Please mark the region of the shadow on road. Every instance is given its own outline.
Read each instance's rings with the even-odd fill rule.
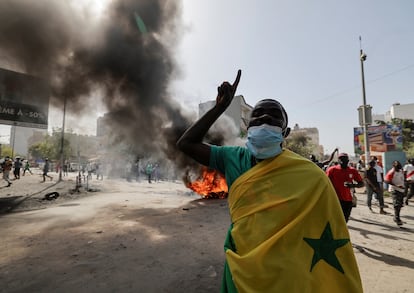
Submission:
[[[412,269],[414,269],[414,262],[410,260],[406,259],[393,255],[387,254],[383,252],[362,246],[354,244],[353,246],[366,256],[376,260],[381,261],[389,265],[393,266],[397,266],[406,267]]]

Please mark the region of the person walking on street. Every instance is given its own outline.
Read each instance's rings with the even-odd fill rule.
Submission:
[[[6,156],[3,163],[2,164],[3,176],[3,180],[5,180],[6,181],[8,185],[5,187],[10,187],[12,183],[11,182],[9,176],[10,176],[10,172],[12,169],[13,163],[10,157]]]
[[[360,159],[356,165],[356,168],[362,178],[365,179],[366,175],[366,167],[370,167],[369,166],[365,166],[364,162],[361,160]],[[366,193],[366,190],[363,192]],[[375,181],[377,181],[376,179]]]
[[[22,162],[20,158],[21,157],[15,157],[14,166],[14,172],[13,170],[14,179],[16,180],[20,179],[20,171],[22,166]]]
[[[376,162],[375,167],[375,168],[377,172],[377,181],[379,185],[379,188],[375,194],[375,198],[379,203],[379,197],[383,197],[384,187],[384,173],[382,164],[375,155],[372,159]],[[387,207],[386,205],[383,206]]]
[[[394,212],[394,220],[399,226],[404,225],[400,217],[400,211],[403,206],[404,190],[405,190],[404,183],[404,175],[400,161],[395,160],[392,165],[393,167],[387,173],[385,177],[385,181],[389,186],[389,192],[391,192],[393,200]]]
[[[147,163],[146,168],[146,172],[148,180],[148,183],[152,183],[151,178],[152,180],[153,167],[152,163],[148,162],[150,163]]]
[[[409,203],[409,199],[413,197],[414,193],[414,159],[413,158],[409,159],[408,158],[408,163],[404,165],[403,170],[405,178],[405,189],[404,193],[406,197],[405,202],[406,205],[410,204]]]
[[[364,172],[364,168],[365,168],[364,164],[362,160],[359,160],[356,166],[356,169],[360,172]]]
[[[32,175],[33,174],[30,168],[30,164],[28,160],[25,160],[24,165],[23,177],[24,175],[25,177],[25,173],[28,172]]]
[[[96,175],[96,179],[98,180],[100,180],[98,179],[103,180],[103,164],[101,162],[97,162],[95,166]]]
[[[338,155],[338,160],[339,164],[334,166],[329,167],[326,172],[334,187],[342,208],[343,214],[345,218],[346,222],[348,222],[352,210],[353,204],[352,200],[353,196],[351,190],[353,188],[359,188],[364,186],[363,180],[358,171],[354,168],[349,166],[349,157],[347,153],[342,153]]]
[[[183,133],[177,142],[177,147],[186,154],[201,164],[224,174],[229,189],[228,202],[232,222],[228,231],[225,246],[226,261],[221,292],[363,292],[358,269],[346,225],[334,190],[327,177],[321,169],[309,160],[282,147],[283,142],[290,132],[287,113],[278,101],[271,99],[265,99],[258,102],[252,110],[248,128],[246,147],[236,146],[220,146],[208,144],[203,141],[209,129],[226,110],[233,100],[241,75],[240,69],[234,83],[224,82],[219,86],[215,105]]]
[[[53,178],[53,177],[49,175],[48,176],[49,168],[49,161],[47,157],[45,160],[45,163],[43,167],[43,181],[41,182],[45,182],[46,177],[48,177],[51,181]]]
[[[134,165],[135,171],[134,169],[135,178],[136,182],[140,182],[140,178],[141,166],[141,160],[138,158],[135,163]]]
[[[69,165],[68,161],[65,160],[63,166],[63,176],[68,176],[68,173]]]
[[[154,166],[153,171],[153,175],[155,183],[156,181],[157,183],[160,179],[159,176],[160,178],[159,164],[156,163]]]
[[[380,188],[377,179],[377,171],[375,167],[376,163],[373,159],[372,161],[369,162],[369,167],[366,171],[366,176],[365,176],[367,192],[367,205],[370,210],[373,211],[371,206],[372,202],[372,196],[374,192],[377,193],[378,200],[380,205],[380,214],[387,214],[387,213],[384,209],[384,202],[383,193],[378,191]]]

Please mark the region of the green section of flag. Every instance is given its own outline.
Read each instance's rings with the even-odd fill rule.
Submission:
[[[140,30],[141,33],[147,33],[147,29],[145,24],[141,17],[135,12],[134,13],[135,20],[139,30]]]
[[[318,239],[308,238],[304,237],[303,239],[311,246],[314,251],[314,253],[310,270],[311,272],[313,268],[320,260],[325,260],[328,264],[335,268],[342,273],[345,273],[335,253],[338,248],[343,246],[349,242],[349,239],[334,239],[329,222],[328,222],[320,238]]]

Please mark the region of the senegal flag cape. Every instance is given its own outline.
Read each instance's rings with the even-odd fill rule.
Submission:
[[[236,292],[344,292],[362,292],[362,285],[350,238],[341,208],[334,189],[325,173],[312,162],[288,150],[284,150],[279,156],[261,162],[239,177],[231,187],[228,199],[232,223],[231,233],[226,241],[226,261],[232,276],[230,281],[234,283]],[[232,284],[221,290],[229,292],[234,291]]]

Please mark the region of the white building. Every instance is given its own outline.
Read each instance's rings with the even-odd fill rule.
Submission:
[[[42,137],[47,134],[47,129],[32,128],[16,126],[12,125],[10,129],[10,146],[13,150],[14,154],[12,155],[16,155],[18,154],[28,158],[28,151],[31,144],[29,141],[31,137],[39,137],[39,135]]]
[[[312,145],[316,146],[315,152],[314,155],[318,157],[323,158],[324,152],[323,146],[319,144],[319,132],[318,128],[314,127],[302,128],[300,128],[298,124],[295,124],[293,128],[291,130],[291,134],[299,133],[309,138]]]
[[[47,129],[32,128],[26,127],[15,126],[11,126],[10,133],[10,146],[13,151],[13,156],[19,155],[29,159],[29,147],[40,142],[44,141],[45,137],[48,133]],[[99,144],[99,140],[96,136],[82,135],[75,134],[70,132],[65,132],[64,137],[69,143],[73,151],[72,156],[76,156],[77,153],[80,152],[81,156],[90,157],[96,156]]]
[[[232,102],[229,106],[224,113],[226,115],[233,120],[234,124],[239,128],[242,133],[247,133],[247,128],[250,117],[251,112],[253,107],[246,103],[245,99],[242,95],[238,95],[233,98]],[[216,101],[210,101],[199,104],[199,118],[203,115],[210,109],[215,105]]]
[[[251,113],[253,107],[246,103],[243,96],[239,95],[240,96],[235,96],[232,102],[225,112],[224,114],[231,118],[242,133],[247,133],[247,128]],[[315,155],[323,157],[324,153],[323,147],[319,143],[319,130],[316,128],[300,128],[298,124],[295,124],[290,133],[302,133],[310,138],[312,144],[316,146]],[[199,104],[199,118],[215,105],[216,101],[210,101]]]
[[[391,106],[390,111],[388,111],[385,115],[388,121],[394,118],[405,119],[413,119],[414,121],[414,103],[401,105],[400,103],[396,103]]]
[[[404,119],[410,119],[414,120],[414,103],[406,104],[394,103],[391,107],[389,111],[388,111],[384,114],[373,114],[372,117],[373,125],[378,124],[374,122],[376,121],[380,121],[389,122],[393,119],[395,118]]]

